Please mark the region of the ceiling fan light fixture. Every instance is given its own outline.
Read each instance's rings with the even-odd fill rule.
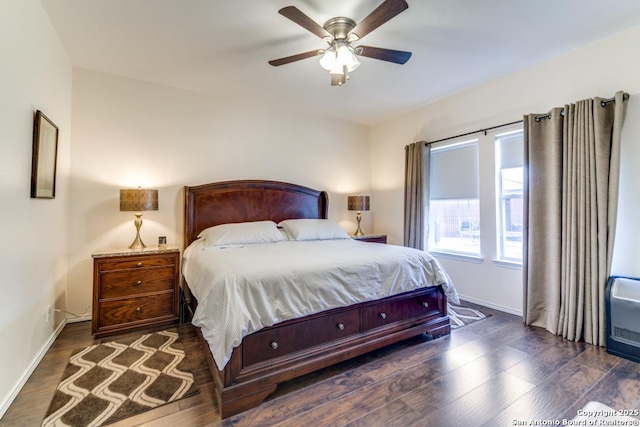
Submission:
[[[347,64],[346,65],[348,69],[350,72],[353,71],[358,68],[361,64],[356,55],[352,53],[351,62]]]
[[[321,67],[328,71],[331,71],[334,67],[336,63],[336,55],[335,51],[331,49],[327,49],[321,57],[319,61]]]
[[[338,49],[336,57],[337,62],[342,65],[347,67],[349,72],[353,71],[361,65],[352,47],[346,43],[341,45]]]
[[[348,74],[348,70],[345,66],[341,66],[341,65],[336,63],[334,67],[328,72],[333,75],[343,75]]]
[[[337,60],[341,63],[346,65],[347,64],[351,61],[351,57],[352,55],[349,49],[346,44],[342,44],[342,45],[338,47],[337,54]]]
[[[361,63],[358,59],[353,47],[346,43],[340,43],[336,42],[323,53],[319,61],[321,67],[330,72],[335,69],[336,70],[341,70],[332,73],[337,74],[342,73],[342,69],[345,65],[350,73],[359,67]]]

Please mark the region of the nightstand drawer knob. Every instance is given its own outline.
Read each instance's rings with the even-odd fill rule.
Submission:
[[[339,323],[338,322],[337,327],[340,331],[343,331],[345,329],[345,325],[343,323]]]
[[[379,317],[384,320],[387,318],[387,314],[383,312],[381,313],[379,313]]]
[[[143,281],[139,280],[134,284],[139,285],[143,284],[142,283],[142,282]]]
[[[137,307],[136,312],[140,313],[141,311],[141,307]]]
[[[138,262],[136,265],[136,267],[140,267],[144,264],[142,262]]]
[[[429,303],[427,302],[422,302],[422,306],[426,308],[430,307],[429,306]]]
[[[276,350],[279,346],[277,342],[273,341],[270,344],[271,348],[274,350]]]

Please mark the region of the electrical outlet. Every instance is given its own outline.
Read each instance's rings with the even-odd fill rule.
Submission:
[[[51,323],[52,311],[52,310],[50,303],[47,307],[46,320],[47,323]]]

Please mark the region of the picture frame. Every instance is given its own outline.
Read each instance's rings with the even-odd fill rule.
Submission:
[[[59,129],[46,115],[37,109],[34,121],[31,186],[31,198],[40,198],[55,199],[57,158],[58,138]]]

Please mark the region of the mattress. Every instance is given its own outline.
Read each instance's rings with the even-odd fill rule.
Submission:
[[[202,241],[196,240],[184,251],[183,274],[192,293],[199,301],[191,323],[200,328],[209,346],[218,369],[222,370],[229,360],[234,347],[238,346],[246,335],[280,322],[336,308],[379,299],[428,286],[441,285],[450,301],[458,304],[459,300],[453,283],[438,261],[426,252],[399,246],[368,243],[349,239],[309,241],[287,241],[259,244],[206,247]]]

